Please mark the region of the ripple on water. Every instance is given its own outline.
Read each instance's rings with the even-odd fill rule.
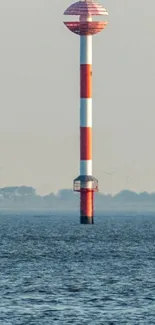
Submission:
[[[154,278],[155,270],[155,250],[154,246],[155,218],[151,217],[105,217],[97,219],[94,227],[80,226],[75,218],[65,217],[45,217],[35,218],[31,215],[20,216],[12,215],[0,216],[0,323],[6,325],[27,325],[69,324],[82,325],[86,324],[93,325],[124,325],[155,324],[155,282]]]

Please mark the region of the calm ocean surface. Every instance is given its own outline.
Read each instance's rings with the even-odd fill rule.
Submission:
[[[155,217],[131,216],[95,217],[95,225],[79,225],[79,217],[43,215],[35,214],[8,215],[1,212],[0,217],[0,325],[51,325],[72,324],[76,325],[127,324],[137,325],[142,324],[155,324]]]

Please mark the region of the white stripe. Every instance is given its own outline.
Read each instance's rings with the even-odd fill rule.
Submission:
[[[80,175],[92,175],[92,160],[80,160]]]
[[[94,189],[94,182],[92,181],[89,181],[85,182],[81,182],[81,186],[80,184],[81,187],[79,188],[83,189],[81,188],[86,189]]]
[[[89,36],[80,36],[80,64],[92,64],[92,35],[87,35]]]
[[[80,126],[83,127],[92,127],[92,98],[81,98],[80,101]]]

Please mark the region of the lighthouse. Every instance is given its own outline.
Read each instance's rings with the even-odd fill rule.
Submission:
[[[96,17],[108,15],[107,11],[102,5],[95,1],[89,0],[82,0],[72,4],[65,10],[64,15],[71,16],[78,16],[79,20],[75,21],[65,21],[64,23],[69,30],[75,34],[80,36],[80,172],[78,177],[73,180],[73,190],[80,193],[80,220],[81,224],[94,224],[94,192],[98,192],[98,180],[93,176],[92,163],[92,36],[102,31],[107,25],[107,21],[97,21],[92,19]]]

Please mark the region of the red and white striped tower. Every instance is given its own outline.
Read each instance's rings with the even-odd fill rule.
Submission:
[[[93,204],[94,200],[94,192],[98,191],[98,180],[92,176],[92,35],[96,34],[105,28],[108,22],[103,21],[93,21],[92,16],[108,15],[107,11],[100,4],[95,1],[89,0],[82,0],[74,3],[65,10],[64,15],[74,15],[79,16],[79,21],[65,22],[64,23],[70,31],[80,36],[80,175],[74,181],[73,190],[80,192],[80,220],[82,224],[94,224],[94,208]]]

